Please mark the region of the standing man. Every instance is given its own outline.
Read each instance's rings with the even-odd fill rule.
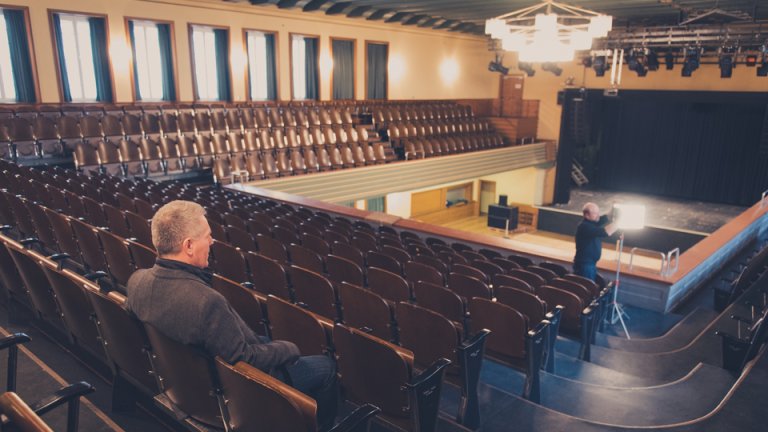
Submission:
[[[584,205],[582,210],[584,218],[578,226],[575,237],[576,247],[576,253],[573,266],[574,273],[594,281],[596,278],[596,264],[599,260],[601,256],[602,246],[602,239],[611,236],[617,229],[616,223],[608,223],[608,219],[606,215],[600,216],[599,212],[599,208],[595,203],[589,202]]]
[[[337,406],[336,368],[333,359],[320,355],[302,357],[296,345],[287,341],[271,341],[254,333],[234,310],[225,298],[210,287],[212,275],[206,270],[212,240],[210,227],[205,217],[205,209],[196,203],[187,201],[173,201],[160,208],[153,217],[151,225],[152,240],[158,254],[155,265],[151,269],[136,270],[127,283],[127,306],[142,322],[150,324],[169,337],[184,344],[199,346],[212,356],[219,356],[229,363],[244,361],[284,381],[317,401],[318,423],[322,430],[330,429],[334,422]]]

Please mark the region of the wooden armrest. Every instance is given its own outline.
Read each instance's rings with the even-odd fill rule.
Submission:
[[[15,392],[6,392],[0,396],[0,412],[8,418],[13,425],[23,432],[54,432]]]

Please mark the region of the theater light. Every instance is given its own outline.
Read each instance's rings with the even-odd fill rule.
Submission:
[[[733,69],[735,65],[735,61],[734,50],[732,47],[722,47],[718,61],[720,72],[720,78],[731,78]]]
[[[685,54],[683,66],[681,73],[683,77],[691,77],[693,71],[697,70],[700,65],[701,50],[702,49],[698,48],[689,47],[685,49]]]

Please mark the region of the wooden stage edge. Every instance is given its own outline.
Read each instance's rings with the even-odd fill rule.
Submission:
[[[661,312],[670,312],[717,272],[721,267],[744,247],[751,243],[768,228],[768,199],[757,203],[679,256],[678,271],[666,277],[638,266],[632,270],[622,267],[619,300],[624,303]],[[480,248],[486,248],[502,252],[523,254],[539,261],[545,260],[560,263],[570,268],[571,263],[556,256],[547,256],[532,248],[516,247],[512,248],[508,239],[458,230],[426,223],[378,212],[361,210],[285,193],[262,188],[247,183],[225,186],[229,190],[251,194],[274,200],[327,212],[350,218],[364,220],[372,224],[389,225],[397,229],[422,231],[425,235],[449,240],[471,243]],[[597,264],[600,273],[609,279],[614,279],[616,270],[616,261],[604,259]]]

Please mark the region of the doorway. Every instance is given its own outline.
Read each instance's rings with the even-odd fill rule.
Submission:
[[[488,213],[488,209],[489,205],[496,203],[496,182],[494,181],[480,180],[480,213],[484,215]]]

